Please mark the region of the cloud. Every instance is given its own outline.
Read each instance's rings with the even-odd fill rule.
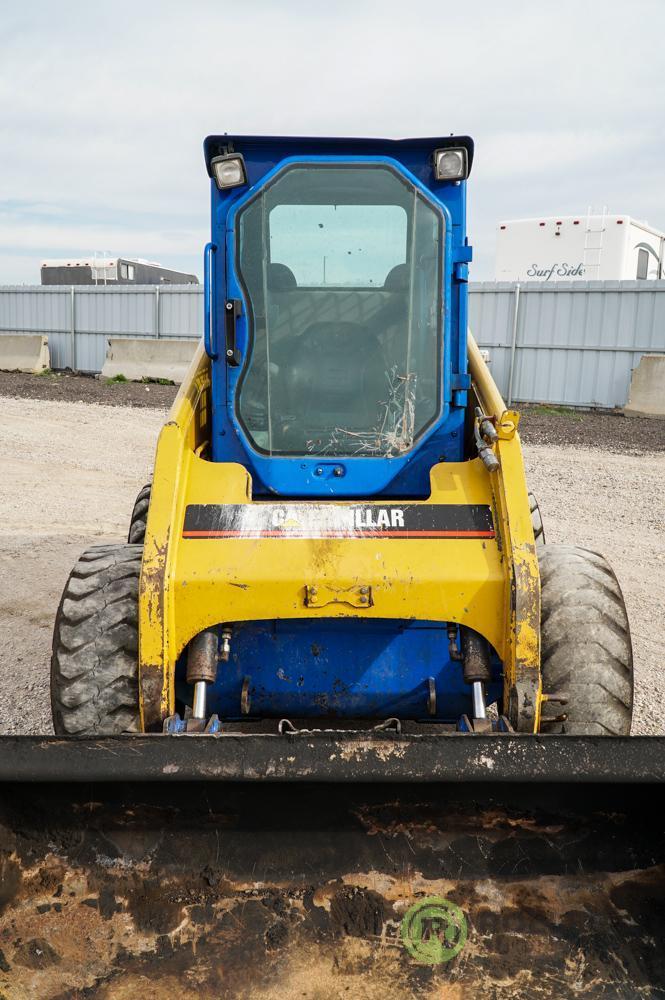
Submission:
[[[60,250],[64,245],[90,254],[94,250],[106,250],[112,253],[125,253],[138,254],[146,238],[145,229],[124,223],[101,223],[73,224],[60,220],[54,224],[53,216],[49,217],[48,223],[24,216],[16,217],[0,208],[0,249],[5,250],[13,248],[23,252],[36,247],[51,251]],[[176,254],[181,251],[183,240],[191,245],[200,235],[192,229],[168,229],[151,228],[150,241],[156,252],[163,254]]]
[[[665,225],[659,172],[663,156],[665,78],[660,68],[665,6],[660,0],[595,4],[558,0],[557,5],[479,0],[470,5],[414,0],[406,6],[394,0],[338,0],[334,3],[260,0],[132,3],[122,0],[106,5],[71,0],[65,5],[29,0],[4,12],[0,52],[0,205],[5,205],[0,242],[4,255],[0,281],[35,281],[29,252],[62,255],[108,247],[189,268],[199,258],[208,228],[208,184],[200,147],[206,133],[224,131],[304,134],[433,135],[467,131],[477,139],[477,158],[469,188],[471,233],[478,250],[474,277],[492,277],[493,230],[498,218],[581,210],[594,201]]]

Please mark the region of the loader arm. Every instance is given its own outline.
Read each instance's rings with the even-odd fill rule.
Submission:
[[[505,613],[509,628],[508,642],[509,650],[505,663],[504,699],[508,699],[508,714],[517,720],[517,730],[538,732],[541,702],[543,695],[540,668],[540,576],[528,501],[524,467],[518,431],[519,413],[506,407],[472,334],[468,333],[467,349],[473,391],[482,412],[492,417],[495,422],[498,435],[496,446],[499,468],[491,477],[496,512],[502,526],[502,534],[506,547],[506,567],[510,576],[504,596],[507,602]]]

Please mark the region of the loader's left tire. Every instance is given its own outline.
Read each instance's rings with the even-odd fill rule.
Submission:
[[[51,668],[51,697],[53,724],[56,735],[113,735],[140,730],[138,674],[138,587],[143,549],[141,545],[117,544],[91,547],[80,558],[68,579],[56,617],[53,640]]]
[[[130,524],[128,534],[128,543],[133,544],[143,544],[145,540],[146,526],[151,493],[151,483],[147,483],[140,491],[136,499],[130,520]]]
[[[633,699],[633,664],[630,632],[624,599],[613,571],[601,555],[579,547],[560,545],[548,545],[541,548],[538,553],[541,581],[541,665],[544,694],[565,694],[568,700],[564,706],[550,701],[543,704],[541,732],[577,735],[630,735]],[[564,721],[556,720],[561,714],[566,716]]]
[[[531,516],[531,520],[536,548],[545,545],[545,535],[543,523],[538,502],[534,494],[529,491],[528,496],[529,505]]]

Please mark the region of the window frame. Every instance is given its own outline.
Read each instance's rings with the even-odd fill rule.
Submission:
[[[445,264],[452,223],[447,211],[418,180],[407,175],[397,162],[381,158],[364,158],[357,160],[345,157],[338,159],[294,159],[283,162],[275,172],[253,192],[238,201],[232,211],[227,234],[232,236],[232,254],[227,253],[227,263],[232,267],[235,280],[242,292],[247,321],[247,345],[243,355],[243,362],[232,390],[232,412],[245,446],[256,455],[272,461],[279,460],[307,459],[311,461],[334,462],[380,461],[384,462],[407,461],[416,451],[426,437],[436,429],[447,409],[444,356],[448,336],[449,310],[446,304],[450,288],[446,278]],[[399,456],[378,455],[320,455],[302,451],[276,453],[262,448],[256,443],[241,414],[239,405],[245,379],[249,371],[255,342],[255,318],[252,299],[240,266],[240,224],[243,213],[290,170],[303,168],[326,169],[383,169],[392,173],[403,186],[415,192],[437,217],[440,234],[437,265],[439,277],[436,302],[437,308],[437,407],[435,413],[415,434],[410,448]],[[297,286],[302,290],[321,292],[340,291],[380,291],[382,286],[363,286]],[[413,218],[407,221],[407,249],[412,235]]]

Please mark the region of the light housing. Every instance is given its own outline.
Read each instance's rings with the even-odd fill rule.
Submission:
[[[244,160],[240,153],[229,153],[214,157],[210,163],[210,168],[219,190],[226,190],[247,184],[247,175]]]
[[[467,149],[462,146],[457,146],[438,149],[434,151],[434,171],[436,179],[440,181],[459,181],[468,178],[468,158]]]

